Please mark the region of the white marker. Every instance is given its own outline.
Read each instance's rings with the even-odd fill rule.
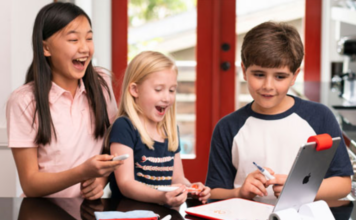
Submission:
[[[180,187],[170,186],[165,186],[163,187],[157,187],[158,192],[159,191],[168,192],[173,191],[179,188]]]
[[[164,217],[160,220],[170,220],[172,216],[170,215],[168,215]]]
[[[261,167],[254,162],[253,163],[258,169],[268,180],[275,179],[275,177],[270,174],[267,170]]]
[[[120,155],[113,158],[112,161],[124,160],[128,158],[129,156],[129,154],[122,154],[124,155]]]

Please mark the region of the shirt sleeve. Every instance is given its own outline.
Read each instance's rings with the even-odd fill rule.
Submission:
[[[207,174],[206,185],[213,189],[217,188],[234,189],[234,181],[236,174],[237,170],[232,163],[232,155],[231,151],[232,147],[232,138],[229,138],[226,134],[230,132],[221,120],[216,126],[214,130],[211,142],[211,145],[209,157],[208,172]]]
[[[113,91],[112,82],[112,76],[111,72],[105,69],[101,68],[96,68],[96,70],[103,78],[106,82],[108,86],[110,94],[110,97],[106,90],[104,90],[104,95],[107,105],[107,110],[110,123],[111,124],[114,122],[117,115],[118,110],[115,96]]]
[[[339,145],[337,150],[327,172],[325,178],[331,177],[334,176],[349,176],[354,174],[343,137],[340,127],[340,126],[337,121],[335,115],[329,109],[325,107],[325,116],[323,120],[323,122],[320,128],[320,129],[324,131],[317,134],[326,133],[327,133],[332,137],[339,137],[341,138],[340,145]]]
[[[112,126],[112,129],[109,136],[109,144],[114,143],[119,143],[129,147],[133,149],[137,141],[138,137],[138,133],[134,127],[129,119],[125,117],[119,117],[114,123]]]
[[[35,108],[35,101],[31,90],[29,85],[24,85],[18,89],[13,92],[8,100],[6,110],[7,127],[8,145],[9,148],[38,147],[34,142],[37,133],[37,120],[33,123]]]

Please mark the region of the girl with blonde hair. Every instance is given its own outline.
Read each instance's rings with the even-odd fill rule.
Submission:
[[[193,186],[184,176],[180,153],[179,139],[176,121],[176,105],[175,100],[177,85],[177,68],[172,60],[159,52],[145,51],[136,56],[129,64],[124,77],[120,102],[118,116],[111,129],[108,139],[108,145],[112,154],[129,154],[129,157],[125,163],[116,169],[114,173],[110,175],[110,187],[112,191],[112,197],[126,197],[140,201],[177,206],[185,202],[188,192],[187,187]],[[206,187],[201,183],[194,183],[198,190],[194,193],[204,204],[210,196],[210,188]],[[170,186],[173,184],[178,187],[174,190],[169,192],[158,191],[158,187]]]

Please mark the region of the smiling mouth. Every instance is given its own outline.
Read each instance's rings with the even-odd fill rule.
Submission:
[[[166,108],[167,107],[156,106],[156,108],[160,113],[164,113]]]
[[[74,65],[79,65],[84,66],[86,61],[88,58],[77,58],[79,59],[75,59],[72,61]]]
[[[273,97],[273,95],[263,94],[261,95],[264,97]]]

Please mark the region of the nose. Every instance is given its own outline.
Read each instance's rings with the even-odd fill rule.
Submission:
[[[273,77],[266,77],[263,84],[263,89],[268,90],[272,90],[273,88],[273,83],[274,85],[273,81]]]
[[[84,40],[81,40],[79,46],[79,52],[81,53],[85,53],[89,52],[89,47],[88,43]]]
[[[166,90],[166,91],[162,93],[162,101],[165,102],[169,102],[171,98],[171,94],[170,94],[169,90]]]

